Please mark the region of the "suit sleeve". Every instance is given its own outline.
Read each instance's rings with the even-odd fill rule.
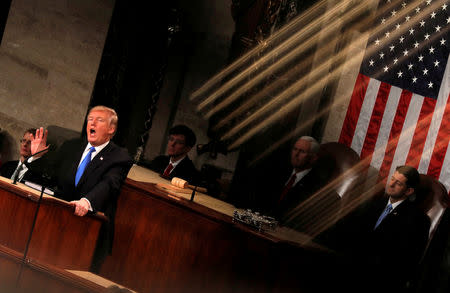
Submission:
[[[57,185],[58,170],[59,170],[58,166],[64,157],[69,144],[65,141],[59,148],[55,150],[51,150],[39,158],[35,159],[30,163],[25,162],[28,169],[29,167],[29,177],[33,178],[33,182],[50,187],[53,187]]]

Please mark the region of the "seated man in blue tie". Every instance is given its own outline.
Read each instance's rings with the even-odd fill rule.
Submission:
[[[103,253],[101,260],[111,248],[113,233],[113,226],[118,195],[122,184],[126,177],[132,165],[132,161],[127,151],[110,141],[117,129],[118,118],[116,113],[113,109],[103,106],[96,106],[90,110],[87,118],[86,139],[78,139],[67,141],[54,152],[40,153],[41,158],[37,160],[32,157],[27,164],[33,173],[45,174],[50,179],[50,183],[55,187],[55,196],[68,201],[74,206],[74,213],[78,216],[84,216],[90,211],[101,211],[110,219],[108,227],[102,227],[99,243],[94,259],[99,256],[99,251]],[[44,150],[48,148],[46,141],[48,133],[41,128],[36,131],[35,136],[31,143],[31,150],[33,154]],[[100,244],[105,247],[99,248]]]
[[[407,289],[407,281],[412,279],[423,253],[427,242],[430,224],[430,220],[419,207],[414,195],[420,179],[419,174],[415,168],[408,166],[398,166],[385,187],[384,196],[375,196],[353,212],[337,226],[339,232],[340,250],[344,251],[351,261],[351,268],[362,275],[355,276],[355,280],[359,280],[365,291],[370,290],[377,292],[401,292]]]
[[[184,125],[176,125],[169,130],[169,137],[167,145],[167,155],[158,156],[152,160],[148,166],[148,168],[156,172],[160,173],[162,177],[169,179],[176,177],[182,178],[191,184],[195,185],[200,183],[200,176],[192,161],[188,158],[188,153],[195,144],[196,142],[196,137],[194,132],[188,127]]]

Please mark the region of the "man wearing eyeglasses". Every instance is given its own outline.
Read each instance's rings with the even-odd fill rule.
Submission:
[[[19,182],[30,181],[38,183],[39,180],[32,175],[28,170],[25,164],[23,164],[24,160],[28,158],[31,154],[31,141],[34,137],[34,133],[35,133],[37,129],[31,128],[26,130],[23,136],[20,140],[20,160],[15,160],[6,162],[1,166],[0,171],[1,176],[13,179],[17,176],[17,181]]]

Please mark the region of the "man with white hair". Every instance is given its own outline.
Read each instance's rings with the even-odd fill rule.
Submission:
[[[339,207],[340,201],[338,194],[332,191],[326,194],[319,193],[319,190],[326,185],[330,177],[332,166],[318,163],[320,144],[313,137],[307,136],[303,136],[297,139],[291,150],[290,163],[292,168],[289,177],[285,175],[283,185],[278,188],[279,193],[274,192],[274,215],[280,220],[282,225],[291,227],[298,230],[312,234],[317,233],[314,229],[314,225],[318,219],[324,219],[334,215]]]

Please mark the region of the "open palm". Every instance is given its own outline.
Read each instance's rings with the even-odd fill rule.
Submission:
[[[31,141],[31,151],[32,155],[36,154],[36,158],[42,156],[49,147],[47,144],[47,137],[48,131],[43,129],[42,127],[37,129],[34,137]]]

